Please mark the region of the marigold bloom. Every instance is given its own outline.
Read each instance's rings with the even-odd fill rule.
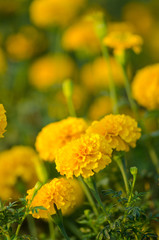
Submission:
[[[94,24],[94,20],[86,16],[84,16],[84,17],[74,24],[67,29],[64,33],[62,40],[62,44],[65,50],[71,50],[75,51],[78,50],[83,51],[87,53],[96,53],[100,51],[100,42],[96,34]]]
[[[0,104],[0,138],[3,138],[4,137],[3,134],[6,130],[5,129],[7,125],[7,121],[5,113],[6,112],[2,104]]]
[[[61,209],[62,213],[65,215],[72,213],[73,210],[77,207],[81,205],[83,201],[83,192],[77,180],[73,180],[71,181],[67,179],[63,178],[54,178],[51,182],[47,183],[40,188],[34,198],[32,202],[30,207],[32,208],[33,207],[42,206],[47,209],[45,210],[38,210],[37,214],[36,212],[32,213],[33,217],[36,218],[48,218],[50,214],[51,215],[56,214],[56,210],[54,208],[54,204],[56,204],[57,209]],[[29,200],[31,200],[34,192],[34,188],[27,191],[28,195],[27,196],[28,203],[29,205]]]
[[[141,129],[137,127],[137,122],[132,118],[123,114],[121,115],[115,115],[111,114],[106,116],[99,121],[94,121],[90,127],[88,128],[86,132],[90,134],[93,133],[99,134],[105,137],[105,138],[113,149],[116,149],[116,151],[129,151],[130,147],[135,147],[136,145],[136,141],[140,138],[141,134]]]
[[[86,121],[81,118],[79,118],[69,117],[69,118],[62,120],[58,122],[51,123],[44,127],[38,135],[36,141],[35,145],[37,150],[39,153],[40,157],[44,160],[52,161],[55,159],[57,150],[62,147],[66,144],[73,139],[79,138],[85,131],[87,127]]]
[[[30,188],[34,186],[37,180],[37,176],[34,162],[37,160],[37,155],[33,149],[29,147],[25,146],[16,146],[12,148],[12,149],[4,151],[0,153],[0,199],[9,201],[9,197],[10,198],[14,200],[18,199],[21,195],[23,193],[19,192],[19,187],[21,187],[24,189],[20,189],[23,191]]]
[[[96,58],[92,63],[85,64],[81,70],[81,79],[85,86],[90,90],[104,89],[102,88],[105,87],[107,88],[109,85],[109,67],[106,61],[103,57],[98,57],[100,58]],[[114,58],[111,58],[110,61],[113,78],[116,85],[120,85],[119,86],[124,84],[123,78],[123,74],[120,66]]]
[[[124,50],[131,49],[136,53],[139,53],[141,49],[141,46],[143,42],[142,38],[138,35],[136,35],[130,32],[116,31],[112,31],[114,32],[111,32],[104,38],[103,43],[107,46],[114,49],[115,54],[118,54],[124,51]]]
[[[29,76],[31,84],[33,85],[40,90],[45,89],[56,83],[62,82],[64,79],[72,77],[74,73],[75,67],[74,63],[70,57],[66,55],[58,54],[54,55],[46,56],[40,58],[34,62],[29,71]]]
[[[57,171],[62,175],[66,175],[67,178],[72,178],[74,174],[77,177],[81,175],[85,178],[87,178],[91,176],[96,172],[98,172],[106,167],[111,161],[111,157],[112,149],[103,136],[96,134],[89,135],[85,134],[78,139],[72,141],[66,145],[58,151],[57,156],[55,160],[56,166]]]
[[[75,0],[77,1],[71,0],[61,0],[63,1],[55,0],[33,0],[30,6],[30,15],[31,19],[37,26],[42,27],[49,27],[55,25],[61,26],[65,26],[69,24],[73,19],[79,11],[80,9],[84,7],[86,1],[84,0]]]
[[[142,68],[144,69],[139,70],[134,78],[132,85],[132,91],[134,99],[142,106],[147,108],[148,109],[152,110],[153,109],[158,109],[159,107],[159,64],[155,64]]]

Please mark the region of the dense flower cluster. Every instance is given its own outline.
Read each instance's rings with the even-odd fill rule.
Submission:
[[[87,123],[81,118],[76,118],[70,117],[61,121],[49,124],[43,128],[39,134],[38,134],[35,145],[37,150],[39,153],[40,157],[44,160],[53,161],[55,158],[58,149],[62,147],[67,143],[72,140],[80,137],[85,131],[87,127]]]
[[[32,148],[24,146],[16,146],[12,148],[12,149],[4,151],[0,153],[0,198],[3,200],[16,199],[17,199],[24,193],[26,189],[28,189],[34,186],[37,180],[37,176],[34,162],[37,161],[37,156],[35,152]]]
[[[5,113],[6,112],[2,104],[0,104],[0,138],[3,138],[3,134],[5,131],[5,129],[7,125],[7,121]]]
[[[134,99],[142,106],[146,108],[151,110],[154,109],[158,109],[159,107],[159,64],[153,64],[155,65],[148,66],[138,71],[133,81],[132,86],[132,91]]]
[[[48,55],[40,58],[34,62],[30,68],[29,75],[30,81],[32,85],[39,89],[45,89],[56,83],[57,83],[61,82],[67,78],[72,77],[74,72],[75,67],[73,62],[69,56],[60,54],[55,54],[57,55]]]
[[[128,49],[132,49],[134,52],[139,53],[142,45],[143,41],[141,37],[130,32],[114,31],[115,32],[111,32],[104,38],[103,43],[107,46],[111,48],[113,48],[115,53],[120,53],[124,50]]]
[[[75,0],[77,1],[71,0],[61,0],[63,1],[55,0],[33,0],[30,6],[30,15],[31,19],[37,26],[44,27],[49,27],[53,25],[64,26],[68,24],[76,15],[79,11],[85,4],[85,0]]]
[[[45,208],[47,210],[38,210],[38,212],[34,211],[34,213],[32,213],[33,217],[38,218],[48,218],[50,214],[51,215],[56,214],[56,211],[54,207],[54,203],[56,205],[57,209],[61,209],[62,213],[65,215],[70,214],[74,209],[82,204],[83,200],[83,193],[81,188],[77,180],[70,180],[63,178],[54,178],[51,182],[47,183],[40,188],[31,203],[30,208],[41,206]],[[30,204],[34,192],[34,188],[27,191],[28,195],[27,196],[28,204]]]
[[[78,139],[72,141],[66,145],[58,151],[57,156],[55,160],[57,171],[59,171],[61,175],[66,175],[67,178],[72,178],[74,174],[77,177],[81,175],[85,178],[87,178],[91,176],[96,172],[98,172],[106,167],[111,161],[111,157],[112,149],[103,136],[96,134],[89,135],[85,134]]]
[[[140,138],[141,134],[141,129],[137,127],[137,122],[132,118],[123,114],[121,115],[113,115],[111,114],[106,116],[99,121],[94,121],[91,126],[87,129],[87,133],[91,134],[94,133],[99,134],[105,137],[105,138],[113,149],[115,149],[118,151],[129,151],[130,147],[135,147],[136,145],[136,141]]]

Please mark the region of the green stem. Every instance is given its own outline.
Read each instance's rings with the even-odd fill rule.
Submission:
[[[137,110],[137,106],[134,100],[133,99],[131,89],[130,83],[128,78],[126,68],[124,64],[123,64],[119,61],[118,61],[121,67],[123,74],[124,81],[125,85],[125,89],[127,94],[128,100],[130,104],[130,106],[136,118],[139,119],[138,111]]]
[[[55,203],[54,205],[54,209],[55,207],[56,214],[51,216],[52,220],[53,219],[55,223],[55,225],[56,223],[59,228],[62,234],[66,240],[70,240],[70,239],[67,234],[64,227],[63,222],[63,218],[61,210],[57,210],[59,209],[57,207]]]
[[[113,106],[113,113],[115,114],[119,113],[118,105],[117,100],[117,96],[116,89],[112,74],[110,60],[109,54],[106,46],[103,46],[102,42],[101,45],[102,43],[102,48],[103,56],[104,56],[107,63],[108,69],[109,83],[109,87],[110,95],[112,100]]]
[[[67,101],[68,108],[70,116],[75,117],[76,117],[76,114],[75,109],[73,103],[72,98],[68,98]]]
[[[23,222],[25,219],[28,213],[26,212],[28,211],[26,211],[21,221],[21,223],[19,223],[17,228],[16,231],[15,236],[13,240],[17,240],[18,235]]]
[[[51,240],[55,240],[55,232],[54,225],[52,219],[49,219],[48,221],[50,234]]]
[[[129,193],[129,188],[127,176],[126,171],[124,167],[123,163],[120,157],[118,156],[114,156],[113,158],[116,162],[120,170],[124,181],[126,192],[128,195]]]
[[[127,206],[128,208],[131,201],[132,196],[134,187],[135,185],[136,179],[136,175],[137,174],[133,175],[133,182],[131,187],[130,194],[128,200]]]
[[[154,164],[155,167],[158,174],[159,174],[159,161],[156,153],[150,142],[150,140],[147,145],[148,147],[148,151],[153,164]]]
[[[84,193],[85,193],[88,200],[96,216],[98,216],[98,211],[96,207],[95,203],[89,191],[89,189],[86,184],[82,177],[80,175],[79,179],[81,183]]]

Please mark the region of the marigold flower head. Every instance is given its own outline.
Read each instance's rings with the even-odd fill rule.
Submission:
[[[58,54],[54,55],[50,55],[42,57],[35,61],[31,67],[29,71],[29,76],[31,84],[33,85],[40,90],[45,89],[56,83],[62,82],[64,79],[72,77],[74,73],[75,67],[74,63],[70,57],[66,55]]]
[[[104,89],[102,88],[105,87],[107,88],[109,85],[109,69],[108,65],[106,61],[103,57],[98,57],[100,58],[96,58],[92,63],[89,63],[84,65],[81,71],[81,77],[82,81],[86,87],[90,90]],[[123,80],[123,74],[120,66],[114,58],[111,58],[110,61],[112,72],[113,78],[116,85],[123,85],[124,81]]]
[[[83,51],[87,53],[96,53],[100,51],[100,42],[96,34],[94,24],[94,20],[85,16],[84,17],[74,24],[67,29],[66,30],[64,33],[62,40],[62,44],[65,50],[71,50],[75,51],[78,50]]]
[[[134,99],[142,106],[146,108],[151,110],[154,109],[159,109],[159,64],[153,64],[155,65],[148,66],[138,71],[132,83],[132,91]]]
[[[39,153],[40,157],[44,160],[52,161],[55,159],[56,155],[58,149],[62,147],[70,141],[74,139],[79,138],[85,131],[87,127],[87,124],[84,119],[80,118],[69,117],[69,118],[62,120],[58,122],[51,123],[44,127],[38,135],[35,143],[36,149]]]
[[[6,112],[2,104],[0,104],[0,138],[3,138],[4,137],[3,134],[6,130],[5,129],[7,125],[7,121],[5,113]]]
[[[125,50],[130,49],[132,49],[135,53],[139,53],[141,49],[141,46],[143,42],[142,38],[138,35],[134,34],[130,32],[114,31],[112,32],[111,32],[104,38],[103,43],[107,46],[114,49],[115,54],[119,54]]]
[[[83,199],[83,193],[81,188],[77,180],[73,180],[71,181],[67,179],[63,178],[54,178],[51,182],[47,183],[40,188],[35,196],[32,201],[31,204],[30,208],[36,207],[38,206],[42,206],[47,209],[45,210],[38,210],[38,212],[36,212],[32,213],[33,217],[36,218],[48,218],[50,214],[51,215],[56,214],[56,209],[55,211],[54,204],[55,204],[57,208],[58,209],[62,211],[62,214],[66,215],[72,213],[72,211],[82,203]],[[26,199],[28,200],[28,205],[32,198],[34,192],[34,188],[27,191],[28,194]]]
[[[6,200],[8,201],[10,197],[14,200],[18,199],[21,195],[18,188],[18,184],[22,183],[24,188],[28,189],[34,186],[37,180],[37,176],[35,166],[35,162],[37,159],[37,155],[33,149],[29,147],[25,146],[16,146],[8,150],[6,150],[0,153],[0,197],[2,200]],[[23,192],[26,189],[22,189]]]
[[[86,2],[85,0],[75,0],[77,1],[71,0],[64,0],[60,1],[56,0],[33,0],[30,6],[30,16],[33,23],[40,27],[49,27],[55,25],[63,27],[64,26],[68,25],[78,13],[80,9],[84,7]]]
[[[99,134],[105,137],[106,141],[107,140],[111,147],[117,151],[129,151],[130,147],[135,147],[136,145],[136,141],[140,138],[141,134],[141,129],[137,127],[137,122],[132,118],[123,114],[121,115],[115,115],[111,114],[106,116],[99,121],[94,121],[90,127],[88,128],[86,132],[90,134],[93,133]]]
[[[91,176],[96,172],[98,172],[106,167],[111,161],[111,156],[112,150],[110,146],[107,142],[104,137],[97,134],[94,134],[90,135],[86,134],[77,139],[72,141],[59,150],[58,152],[55,160],[56,166],[57,171],[62,175],[66,175],[67,178],[71,178],[74,176],[73,175],[77,177],[81,175],[85,178],[87,178]]]

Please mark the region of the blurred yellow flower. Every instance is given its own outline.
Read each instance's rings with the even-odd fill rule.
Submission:
[[[54,178],[53,180],[48,183],[47,183],[40,188],[34,198],[31,204],[30,208],[41,206],[42,206],[47,209],[45,210],[38,210],[38,212],[36,212],[32,213],[33,217],[36,218],[49,218],[50,215],[56,214],[56,211],[54,207],[54,203],[56,205],[57,209],[61,210],[63,215],[66,215],[72,213],[75,209],[75,208],[80,206],[82,204],[84,197],[81,187],[77,181],[78,180],[73,180],[71,181],[67,179],[63,178]],[[26,199],[28,200],[28,205],[32,197],[34,192],[34,188],[27,191],[28,194]]]
[[[136,2],[130,2],[124,6],[123,11],[123,19],[132,24],[133,25],[134,25],[135,30],[140,34],[144,35],[144,36],[149,34],[149,30],[150,31],[154,21],[149,8],[146,4],[140,2],[134,1]]]
[[[141,129],[137,127],[137,122],[132,118],[123,114],[121,115],[115,115],[111,114],[106,116],[99,121],[94,121],[90,127],[85,131],[89,134],[95,133],[104,136],[106,140],[107,140],[111,147],[117,151],[129,151],[130,147],[135,147],[136,145],[136,141],[140,138],[141,134]]]
[[[143,41],[141,37],[140,36],[127,31],[126,32],[120,31],[114,31],[112,32],[111,32],[105,37],[103,41],[104,45],[108,46],[109,47],[114,49],[114,53],[117,54],[119,54],[123,52],[124,50],[131,49],[136,53],[139,53],[141,49],[141,45],[143,44]]]
[[[88,90],[95,91],[99,90],[100,89],[107,88],[109,85],[109,74],[108,65],[106,61],[103,57],[99,57],[94,60],[94,62],[86,64],[82,67],[81,72],[81,79],[83,83],[88,89]],[[114,58],[111,58],[110,61],[113,78],[114,81],[116,85],[123,85],[124,83],[122,70],[120,66]]]
[[[98,172],[106,167],[111,161],[111,156],[112,150],[110,146],[107,142],[104,137],[97,134],[92,134],[90,135],[86,134],[82,136],[81,137],[81,138],[74,140],[67,144],[62,148],[58,150],[57,156],[55,160],[56,166],[57,171],[62,175],[66,175],[67,178],[71,178],[74,176],[73,175],[77,177],[81,175],[85,178],[87,178],[91,176],[96,172]]]
[[[35,55],[36,54],[45,50],[47,45],[46,40],[42,33],[38,32],[34,27],[29,26],[25,26],[20,29],[18,33],[13,34],[8,37],[6,41],[6,49],[8,53],[9,56],[14,60],[20,61],[23,60],[29,59]]]
[[[97,98],[96,98],[94,102],[91,105],[89,109],[88,115],[89,117],[89,119],[94,120],[99,120],[99,119],[107,114],[111,113],[113,108],[112,107],[112,101],[110,97],[108,96],[101,96]]]
[[[159,64],[155,64],[142,68],[144,69],[139,70],[134,78],[133,82],[132,83],[132,91],[134,99],[142,106],[146,108],[151,110],[154,109],[159,109]]]
[[[18,0],[13,0],[15,1],[10,0],[6,0],[4,1],[0,1],[0,14],[3,15],[9,15],[13,14],[18,10],[19,10],[21,2]]]
[[[3,138],[4,137],[3,134],[6,130],[5,129],[7,125],[7,121],[5,113],[6,112],[3,105],[1,103],[0,106],[0,138]]]
[[[66,119],[62,120],[58,122],[51,123],[45,126],[38,135],[36,139],[36,144],[35,142],[36,149],[39,153],[40,157],[44,160],[52,161],[55,159],[56,155],[58,149],[62,147],[66,144],[73,139],[79,138],[85,131],[87,127],[87,124],[84,119],[80,118],[69,117]]]
[[[0,74],[4,74],[6,72],[7,68],[7,64],[6,59],[4,53],[0,47]]]
[[[40,27],[47,27],[55,25],[61,26],[65,26],[69,24],[82,8],[85,7],[86,1],[87,0],[61,0],[63,1],[55,0],[33,0],[30,6],[30,17],[33,23]]]
[[[22,195],[20,194],[24,194],[25,190],[30,188],[34,186],[37,180],[37,176],[34,162],[37,160],[37,155],[33,149],[29,147],[25,146],[16,146],[8,150],[6,150],[0,153],[0,198],[5,201],[9,201],[11,197],[12,200],[16,200]]]
[[[57,54],[53,55],[47,55],[38,59],[34,62],[30,68],[29,73],[30,83],[40,90],[46,89],[52,85],[56,83],[60,83],[61,82],[67,78],[73,77],[75,70],[75,65],[73,61],[69,56],[60,54]]]
[[[97,36],[94,25],[94,20],[90,17],[89,19],[89,16],[85,16],[79,20],[74,24],[67,29],[66,30],[64,33],[62,40],[62,44],[64,49],[69,50],[76,50],[83,51],[87,53],[98,53],[100,50],[100,42]]]

